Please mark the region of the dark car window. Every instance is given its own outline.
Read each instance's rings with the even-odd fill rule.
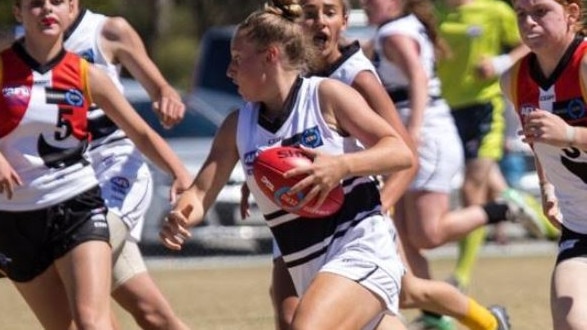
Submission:
[[[198,88],[205,88],[217,91],[225,92],[233,95],[238,96],[237,88],[230,79],[226,76],[226,72],[231,59],[230,50],[230,43],[234,27],[228,26],[229,27],[212,28],[207,32],[202,42],[201,49],[205,49],[199,62],[198,72],[195,76],[194,86]]]
[[[133,106],[136,110],[147,123],[150,126],[160,135],[165,138],[213,137],[217,129],[217,125],[216,125],[205,117],[193,111],[187,110],[183,120],[171,129],[164,129],[160,123],[159,120],[151,107],[152,106],[151,102],[132,102]]]

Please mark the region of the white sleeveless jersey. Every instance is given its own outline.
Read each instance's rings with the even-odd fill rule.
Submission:
[[[64,51],[48,64],[40,65],[28,55],[20,43],[16,42],[13,47],[0,53],[0,82],[2,90],[0,97],[0,151],[22,179],[24,185],[16,187],[12,199],[7,199],[6,194],[0,194],[0,210],[15,211],[27,211],[41,209],[63,202],[99,184],[87,158],[88,135],[86,118],[88,108],[87,63],[74,54]]]
[[[342,53],[342,57],[332,66],[330,71],[323,75],[340,81],[350,86],[352,85],[357,75],[363,71],[368,71],[374,74],[377,79],[380,80],[375,68],[370,60],[365,55],[358,42],[353,42],[352,44],[341,49]]]
[[[407,89],[409,84],[409,80],[399,67],[384,57],[383,52],[383,46],[382,42],[384,38],[393,35],[403,35],[411,38],[415,40],[419,46],[420,62],[423,64],[425,73],[428,78],[428,93],[432,98],[440,97],[441,93],[441,85],[435,71],[435,57],[433,44],[428,37],[425,27],[414,15],[410,14],[399,18],[387,23],[379,28],[376,33],[374,46],[376,54],[375,65],[385,88],[388,92],[393,93],[394,91],[403,90],[407,93]],[[393,100],[399,103],[405,100]]]
[[[90,10],[82,9],[79,15],[65,33],[64,38],[64,46],[67,50],[75,53],[101,69],[108,75],[119,90],[123,93],[123,87],[120,81],[120,65],[116,65],[109,62],[105,57],[99,45],[100,36],[104,24],[108,17],[104,15],[91,12]],[[88,117],[90,130],[92,134],[92,147],[98,146],[113,141],[118,141],[126,136],[105,114],[101,109],[93,107],[90,111]],[[125,141],[130,144],[130,141]]]
[[[240,158],[246,177],[246,181],[272,232],[288,268],[292,269],[297,266],[312,267],[320,263],[332,242],[366,218],[372,215],[381,213],[380,198],[376,181],[370,177],[358,177],[346,179],[343,183],[345,194],[345,201],[340,211],[333,216],[319,219],[305,219],[281,209],[262,193],[252,174],[252,166],[255,158],[261,150],[277,146],[290,146],[301,145],[331,154],[341,154],[364,149],[357,140],[351,137],[343,137],[329,128],[321,113],[318,96],[318,87],[323,78],[313,77],[311,78],[301,78],[301,84],[293,101],[291,113],[282,125],[272,132],[258,124],[260,107],[257,103],[246,103],[239,111],[237,131],[237,145]]]

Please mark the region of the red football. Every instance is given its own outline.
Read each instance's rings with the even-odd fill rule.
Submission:
[[[340,184],[330,191],[328,196],[322,205],[318,208],[313,208],[313,202],[311,201],[303,207],[299,209],[298,204],[304,197],[305,193],[301,192],[295,195],[288,194],[289,189],[304,177],[300,176],[290,178],[286,178],[282,175],[290,169],[303,165],[311,164],[312,160],[305,155],[299,148],[291,147],[274,147],[261,152],[253,163],[253,174],[256,182],[264,194],[281,208],[289,212],[308,218],[316,218],[328,216],[337,212],[343,204],[344,198],[344,192]]]

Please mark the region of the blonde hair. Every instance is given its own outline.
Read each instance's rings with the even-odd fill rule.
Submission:
[[[303,12],[301,6],[297,0],[273,0],[271,3],[265,4],[264,8],[256,11],[249,15],[242,23],[238,25],[236,33],[240,33],[249,40],[255,43],[258,48],[262,49],[267,46],[274,43],[278,44],[285,54],[291,68],[303,71],[310,70],[315,67],[316,57],[316,52],[315,48],[305,35],[299,22],[301,20]]]

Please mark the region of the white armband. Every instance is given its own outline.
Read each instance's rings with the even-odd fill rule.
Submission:
[[[490,59],[493,66],[496,75],[498,76],[502,74],[510,68],[513,64],[511,57],[507,54],[503,54],[503,55],[496,56]]]

